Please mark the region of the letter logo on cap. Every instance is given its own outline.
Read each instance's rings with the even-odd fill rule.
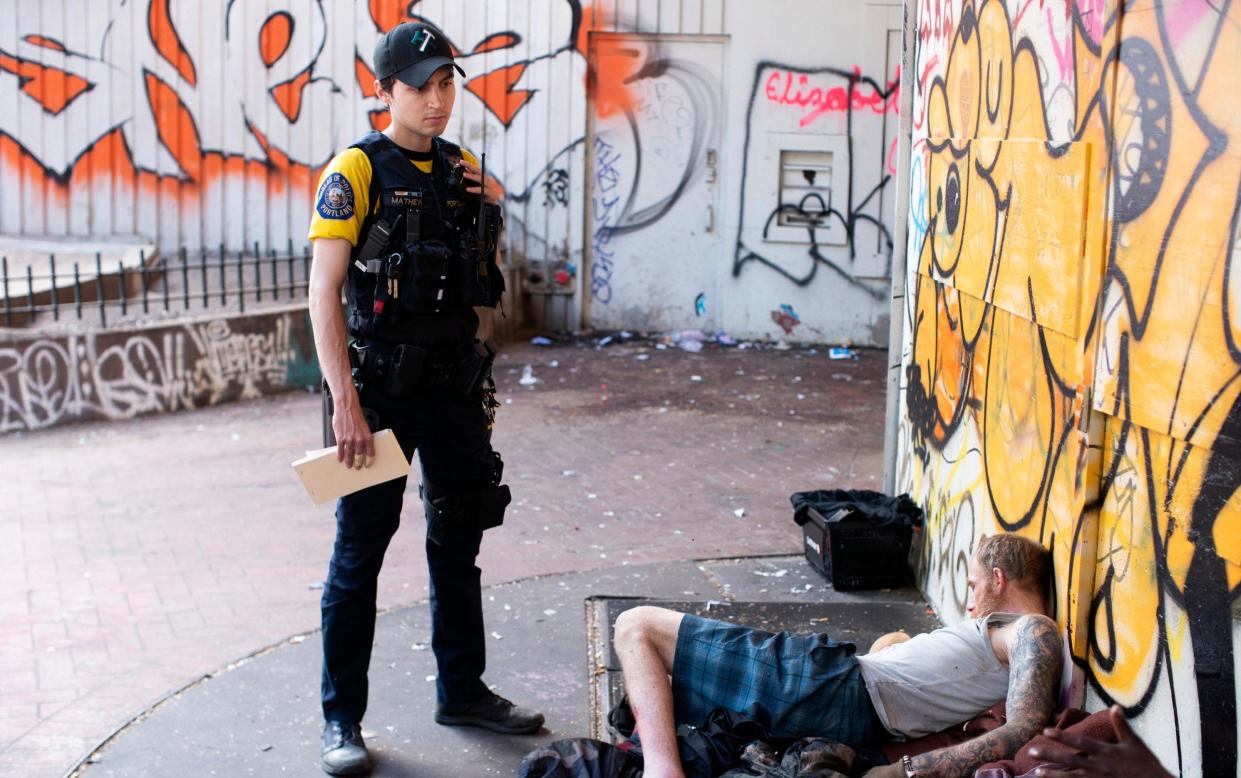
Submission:
[[[425,52],[427,46],[435,36],[429,30],[421,29],[416,31],[411,39],[411,44],[418,45],[420,38],[422,42],[419,48],[419,52]]]

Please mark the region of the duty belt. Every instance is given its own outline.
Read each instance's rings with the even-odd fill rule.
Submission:
[[[381,342],[350,343],[350,359],[365,383],[372,383],[393,397],[404,398],[416,393],[442,389],[467,395],[478,390],[488,375],[497,350],[495,343],[489,340],[484,342],[477,342],[465,353],[446,354],[410,344],[393,345]]]

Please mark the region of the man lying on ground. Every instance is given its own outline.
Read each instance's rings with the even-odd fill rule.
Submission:
[[[1052,721],[1063,659],[1057,625],[1044,615],[1048,554],[1037,543],[1011,534],[983,538],[968,566],[967,610],[972,618],[865,656],[855,656],[853,644],[837,642],[825,635],[775,634],[649,606],[633,608],[617,618],[615,643],[642,743],[645,778],[684,778],[674,731],[678,723],[699,724],[719,705],[751,716],[775,738],[824,737],[855,747],[873,748],[893,736],[916,738],[968,720],[1006,698],[1007,723],[973,740],[872,770],[867,778],[892,778],[971,775],[977,765],[1009,757]]]

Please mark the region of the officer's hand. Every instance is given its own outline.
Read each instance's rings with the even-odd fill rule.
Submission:
[[[1035,775],[1056,778],[1062,776],[1117,777],[1146,776],[1153,778],[1171,778],[1170,773],[1163,768],[1159,761],[1146,745],[1130,728],[1120,707],[1114,704],[1109,710],[1108,716],[1118,742],[1111,743],[1058,729],[1045,729],[1043,734],[1055,742],[1040,745],[1030,749],[1030,756],[1047,763],[1054,763],[1060,767],[1038,767],[1033,771]]]
[[[365,466],[370,466],[374,459],[374,447],[373,436],[366,421],[359,403],[355,400],[349,408],[343,408],[338,404],[334,411],[332,419],[333,430],[338,444],[337,458],[339,462],[354,469],[360,469]]]
[[[489,174],[486,179],[485,192],[486,201],[490,204],[499,204],[504,195],[504,190],[501,184]],[[467,185],[466,191],[470,193],[479,193],[478,183],[481,177],[481,170],[478,165],[473,164],[466,160],[462,159],[466,179],[476,185],[471,187]]]

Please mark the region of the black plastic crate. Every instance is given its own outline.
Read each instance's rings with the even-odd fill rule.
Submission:
[[[807,520],[803,525],[804,549],[807,560],[832,582],[834,588],[840,591],[885,588],[905,585],[908,580],[907,559],[913,528],[896,524],[877,526],[862,518],[851,518],[856,513],[851,509],[843,507],[826,520],[814,507],[806,507]]]

